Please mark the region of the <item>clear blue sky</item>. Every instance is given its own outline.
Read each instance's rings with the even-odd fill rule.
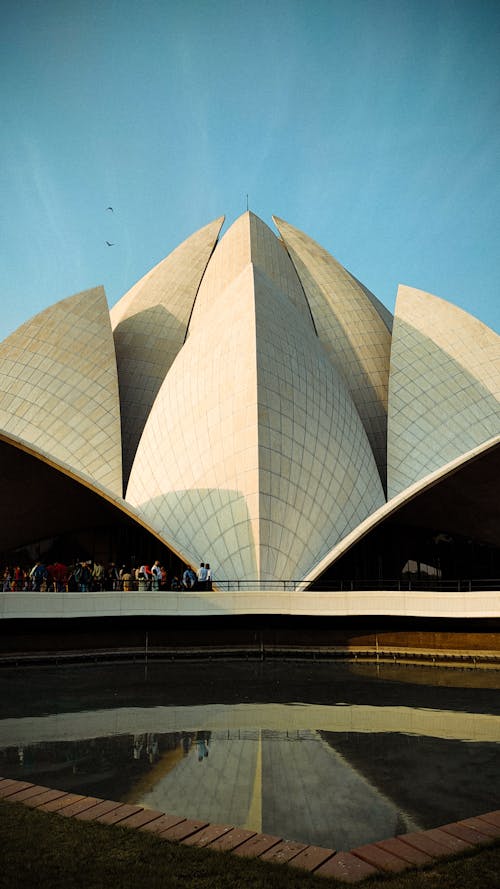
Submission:
[[[495,0],[225,0],[6,0],[3,6],[0,63],[1,122],[0,195],[0,338],[52,302],[102,283],[111,307],[141,276],[195,230],[224,213],[227,226],[245,210],[247,192],[250,208],[271,226],[273,212],[313,236],[393,310],[398,282],[448,298],[500,332],[500,4]]]

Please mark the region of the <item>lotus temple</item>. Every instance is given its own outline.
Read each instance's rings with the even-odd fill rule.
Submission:
[[[372,614],[482,618],[500,617],[500,337],[483,323],[445,300],[407,285],[398,288],[394,317],[362,283],[305,233],[274,216],[275,230],[247,211],[222,234],[223,216],[197,231],[152,269],[110,309],[102,286],[60,300],[29,320],[0,344],[1,564],[81,558],[114,564],[162,561],[171,575],[209,560],[215,576],[211,593],[152,593],[126,605],[120,593],[120,613],[233,614],[362,615]],[[115,613],[108,593],[83,597],[53,594],[23,604],[23,594],[3,594],[2,616],[90,614]]]

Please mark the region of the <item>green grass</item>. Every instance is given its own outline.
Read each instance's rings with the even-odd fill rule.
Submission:
[[[234,855],[174,844],[135,830],[67,819],[58,815],[42,813],[19,804],[0,802],[0,886],[12,889],[126,889],[237,889],[314,889],[348,885],[308,874],[284,865],[273,865],[254,859],[241,859]],[[500,886],[500,842],[478,852],[448,861],[432,867],[395,876],[379,877],[362,882],[363,889],[470,889],[493,889]]]

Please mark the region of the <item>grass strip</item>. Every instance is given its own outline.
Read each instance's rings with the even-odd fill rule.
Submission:
[[[347,884],[312,875],[284,865],[275,865],[254,859],[242,859],[227,853],[182,846],[136,830],[63,818],[55,814],[42,813],[19,804],[0,801],[0,887],[39,889],[120,889],[136,889],[140,885],[152,889],[278,889],[317,889]],[[362,882],[363,889],[375,887],[387,889],[493,889],[500,886],[500,842],[475,852],[416,871],[378,877]]]

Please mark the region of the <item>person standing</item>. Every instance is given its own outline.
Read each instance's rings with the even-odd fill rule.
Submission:
[[[155,560],[155,561],[151,569],[152,579],[152,590],[158,591],[160,588],[160,584],[162,579],[162,575],[161,568],[159,560]]]
[[[14,568],[14,575],[15,589],[19,591],[23,590],[24,587],[25,573],[24,571],[19,565]]]
[[[120,587],[119,573],[114,562],[110,562],[108,567],[106,579],[107,585],[107,589],[111,591],[112,590],[114,591],[119,589]]]
[[[197,574],[197,589],[202,590],[206,590],[207,570],[204,562],[201,562]]]
[[[103,591],[104,587],[105,570],[104,565],[100,562],[95,562],[92,572],[92,588],[97,591]]]
[[[31,570],[30,575],[32,582],[32,587],[33,591],[41,592],[42,588],[42,584],[46,584],[47,574],[46,567],[41,561],[37,561]]]
[[[86,561],[81,563],[81,569],[79,585],[79,592],[89,592],[92,575],[91,563]]]
[[[213,590],[212,589],[212,571],[209,563],[206,563],[205,566],[207,574],[206,580],[205,583],[205,589],[209,591]]]
[[[132,587],[132,575],[129,569],[124,566],[121,576],[124,591],[131,591]]]
[[[3,578],[3,591],[5,592],[11,590],[12,576],[10,567],[6,566],[4,571]]]
[[[150,591],[151,587],[152,574],[150,566],[148,564],[144,564],[140,566],[139,572],[144,576],[146,581],[146,585],[145,589]]]
[[[143,592],[147,591],[147,576],[145,570],[144,571],[145,566],[143,565],[136,568],[136,578],[139,592]]]
[[[192,590],[196,582],[196,576],[194,572],[190,566],[187,566],[183,574],[182,579],[183,587],[187,590]]]

